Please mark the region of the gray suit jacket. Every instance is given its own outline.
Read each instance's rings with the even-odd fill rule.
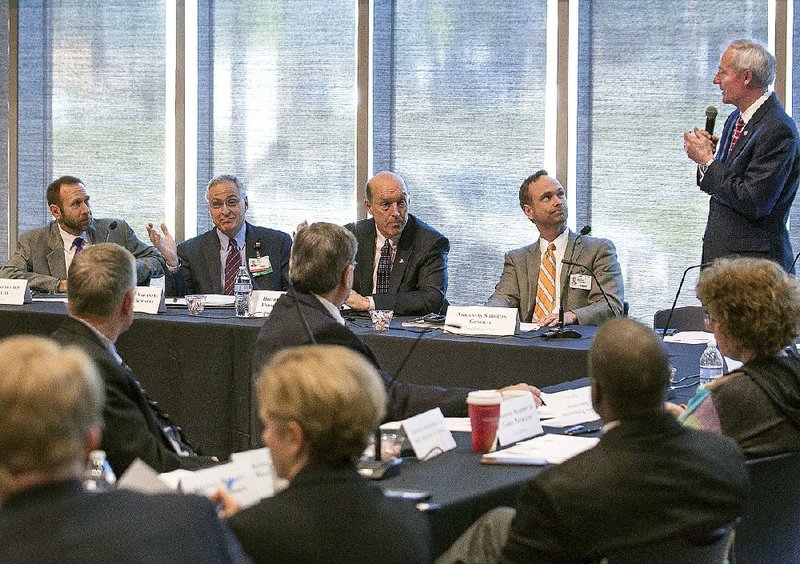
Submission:
[[[16,251],[0,271],[0,278],[28,279],[30,288],[42,292],[56,292],[59,280],[67,278],[63,241],[60,234],[56,220],[47,225],[30,230],[19,237]],[[153,246],[144,243],[138,238],[133,230],[124,220],[107,218],[94,219],[88,230],[88,237],[92,244],[107,242],[115,243],[126,248],[136,257],[137,285],[149,285],[151,278],[161,276],[164,272],[164,258]],[[108,227],[115,220],[118,226],[112,230]]]
[[[503,272],[494,292],[486,303],[490,306],[519,308],[521,321],[528,322],[532,321],[541,257],[540,245],[538,239],[534,244],[510,251],[506,254]],[[614,310],[614,315],[622,315],[624,295],[624,283],[613,243],[609,240],[585,236],[579,237],[570,231],[564,259],[583,265],[572,268],[572,273],[589,275],[591,269],[605,291]],[[569,265],[561,264],[561,291],[565,293],[565,311],[573,311],[581,325],[599,325],[612,315],[594,279],[590,290],[570,288],[568,278]]]

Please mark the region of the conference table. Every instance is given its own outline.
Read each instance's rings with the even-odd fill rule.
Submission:
[[[224,457],[231,453],[260,446],[260,429],[252,384],[251,363],[257,335],[264,319],[237,319],[231,309],[206,310],[202,316],[189,316],[185,308],[171,308],[157,315],[137,313],[130,329],[119,337],[117,344],[118,352],[137,375],[148,392],[184,429],[197,447],[204,452]],[[402,382],[478,388],[494,388],[523,381],[541,388],[586,377],[588,349],[596,331],[596,327],[578,327],[583,337],[573,340],[544,340],[535,333],[526,333],[513,337],[468,337],[445,334],[441,331],[402,327],[403,318],[393,320],[390,330],[384,333],[376,333],[367,319],[359,318],[347,322],[349,326],[367,342],[385,368]],[[67,314],[63,301],[36,301],[22,306],[0,306],[0,338],[19,333],[45,335],[52,333]],[[671,361],[680,374],[696,373],[702,346],[669,344]]]
[[[252,386],[251,365],[255,341],[264,319],[236,319],[231,309],[206,310],[202,316],[189,316],[184,308],[171,308],[157,315],[136,314],[131,328],[121,336],[116,344],[121,355],[139,377],[148,393],[167,410],[203,452],[226,457],[229,453],[261,446],[256,402]],[[583,336],[573,340],[545,340],[536,332],[498,338],[457,336],[435,330],[403,327],[404,318],[394,319],[388,332],[376,333],[368,319],[357,317],[347,324],[369,344],[384,367],[403,382],[449,386],[493,388],[523,381],[553,391],[586,384],[588,350],[597,327],[577,327]],[[479,516],[497,505],[513,505],[521,483],[543,470],[540,466],[481,466],[478,455],[471,452],[468,433],[456,433],[457,448],[428,461],[405,460],[399,475],[380,482],[384,487],[422,489],[432,493],[427,512],[434,535],[434,549],[438,555]],[[54,331],[67,314],[63,301],[39,301],[21,306],[0,306],[0,338],[19,333],[45,335]],[[696,375],[702,345],[667,344],[670,358],[679,378]],[[678,389],[678,401],[692,394],[694,378]]]

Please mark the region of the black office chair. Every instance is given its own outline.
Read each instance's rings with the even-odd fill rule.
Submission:
[[[748,461],[747,466],[750,475],[751,489],[748,507],[735,531],[731,562],[738,564],[763,563],[778,564],[800,563],[800,453],[793,453]]]
[[[669,329],[675,329],[676,332],[683,331],[705,331],[705,314],[702,306],[685,306],[676,308],[669,323]],[[654,316],[654,321],[653,325],[654,329],[663,329],[669,316],[670,309],[666,309],[657,311]]]
[[[704,536],[697,538],[686,538],[672,539],[656,543],[628,548],[606,556],[597,561],[601,564],[639,564],[643,563],[652,564],[723,564],[726,560],[728,549],[728,543],[731,533],[731,527],[722,527]]]

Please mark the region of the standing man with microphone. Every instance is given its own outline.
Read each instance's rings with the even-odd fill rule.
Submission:
[[[533,244],[506,253],[503,272],[494,292],[487,302],[489,306],[518,308],[522,322],[535,322],[541,326],[556,326],[559,322],[559,308],[562,303],[564,324],[599,325],[608,318],[621,315],[623,310],[624,282],[612,241],[587,236],[588,230],[577,235],[567,228],[568,211],[565,192],[561,184],[543,169],[525,179],[519,190],[519,200],[522,210],[539,231],[540,238]],[[607,304],[600,286],[608,296]]]
[[[698,187],[711,196],[707,224],[703,240],[702,264],[723,256],[744,255],[772,259],[789,272],[793,272],[793,254],[786,225],[800,178],[800,144],[796,127],[773,92],[768,90],[775,78],[776,61],[762,44],[741,38],[731,43],[722,55],[714,83],[720,86],[723,102],[737,107],[727,119],[719,141],[713,134],[713,121],[707,120],[706,131],[697,129],[684,133],[684,148],[688,157],[698,165]]]

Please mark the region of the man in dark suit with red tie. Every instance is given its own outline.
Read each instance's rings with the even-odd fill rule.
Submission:
[[[684,147],[689,158],[698,164],[698,186],[711,196],[709,214],[703,242],[702,263],[727,255],[743,255],[772,259],[793,273],[793,254],[786,225],[800,178],[800,144],[796,127],[773,92],[767,91],[775,76],[776,60],[761,44],[748,40],[737,40],[730,44],[723,54],[714,81],[722,89],[722,101],[736,106],[736,110],[726,120],[715,157],[714,152],[717,139],[708,132],[696,129],[684,134]]]

